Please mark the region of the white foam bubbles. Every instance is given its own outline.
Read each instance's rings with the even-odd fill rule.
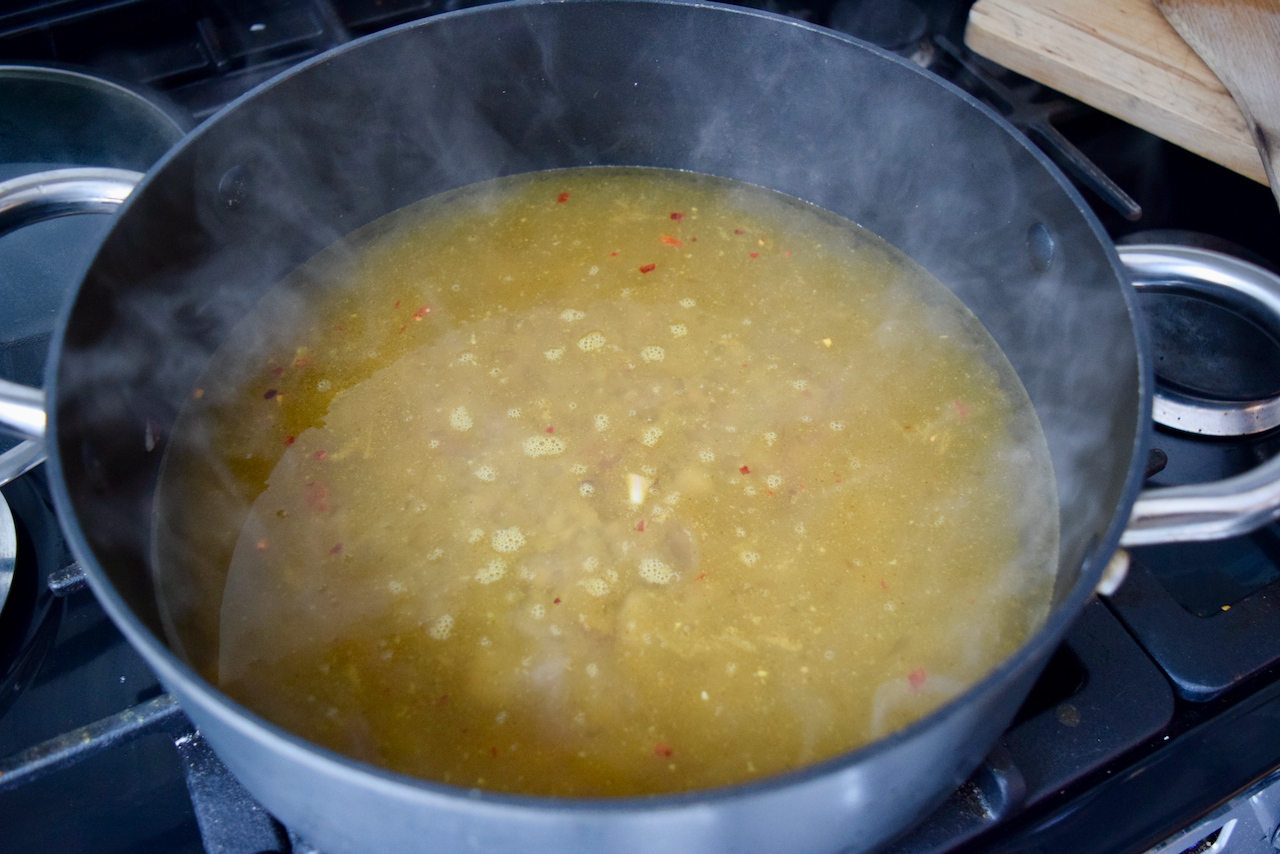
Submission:
[[[654,447],[663,435],[663,431],[657,427],[649,427],[644,433],[641,440],[644,445],[648,447]]]
[[[475,470],[474,475],[483,482],[493,482],[496,478],[496,471],[492,466],[484,465]]]
[[[609,589],[608,585],[604,580],[597,578],[591,578],[582,582],[583,589],[591,596],[599,598],[609,594]]]
[[[684,337],[688,334],[688,327],[684,324],[672,324],[669,328],[672,335],[677,338]]]
[[[646,558],[640,561],[638,569],[641,577],[645,580],[655,584],[666,585],[678,578],[678,574],[668,564],[657,558]]]
[[[654,345],[644,347],[640,352],[642,359],[646,362],[661,362],[665,357],[665,352],[662,347]]]
[[[491,545],[494,550],[501,553],[509,553],[514,552],[525,545],[525,537],[519,528],[514,526],[509,528],[495,531],[491,538]]]
[[[567,322],[572,322],[583,319],[585,317],[585,313],[581,311],[573,309],[565,309],[560,315],[560,319],[561,319]]]
[[[592,352],[603,348],[607,342],[605,337],[602,332],[597,330],[588,333],[577,341],[577,346],[584,352]]]
[[[691,308],[696,305],[696,301],[691,298],[684,298],[679,301],[679,305],[685,308]]]
[[[473,421],[465,406],[459,406],[450,412],[450,426],[457,431],[464,432],[472,428]]]
[[[428,635],[435,640],[445,640],[450,636],[454,625],[454,618],[450,615],[446,614],[438,618],[429,625],[428,630]]]
[[[597,431],[602,432],[609,428],[610,420],[609,416],[604,414],[598,414],[594,416],[594,424]]]
[[[558,361],[564,353],[564,348],[552,348],[545,351],[543,354],[546,359],[553,362]]]
[[[524,440],[522,444],[523,450],[526,455],[533,458],[558,455],[566,449],[566,444],[562,439],[549,435],[535,435]]]
[[[505,562],[500,559],[493,559],[486,565],[478,570],[474,577],[477,582],[483,585],[487,585],[497,581],[505,576],[507,567]]]

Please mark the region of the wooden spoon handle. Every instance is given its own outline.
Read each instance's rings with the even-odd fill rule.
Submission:
[[[1280,101],[1280,0],[1155,0],[1155,5],[1175,29],[1218,77],[1241,109],[1260,154],[1273,193],[1280,203]]]

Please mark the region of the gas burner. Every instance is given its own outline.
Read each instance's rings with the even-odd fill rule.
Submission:
[[[4,614],[4,606],[13,579],[17,542],[13,519],[7,503],[0,494],[0,615]]]
[[[1155,362],[1156,396],[1152,417],[1157,424],[1179,432],[1215,436],[1244,436],[1264,433],[1280,425],[1280,339],[1280,279],[1260,257],[1244,261],[1236,255],[1248,252],[1208,236],[1184,232],[1147,232],[1126,236],[1119,249],[1147,317]]]
[[[41,495],[32,482],[25,478],[5,486],[0,498],[0,523],[6,530],[0,530],[0,583],[8,583],[7,596],[0,611],[0,718],[4,715],[32,680],[39,669],[57,632],[59,613],[54,607],[55,598],[43,584],[51,569],[47,555],[51,547],[61,550],[61,536],[46,495]],[[4,739],[0,737],[0,753],[4,752]]]

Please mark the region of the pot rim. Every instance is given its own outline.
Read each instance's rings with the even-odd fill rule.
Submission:
[[[99,566],[80,524],[65,482],[58,437],[58,371],[69,319],[84,282],[78,283],[60,311],[51,345],[45,385],[49,395],[48,430],[50,485],[55,507],[72,551],[85,568],[89,585],[121,632],[157,672],[165,686],[176,685],[213,707],[228,710],[230,723],[243,732],[270,739],[276,747],[313,764],[333,766],[383,788],[496,807],[543,811],[550,807],[585,812],[618,814],[680,809],[771,792],[830,775],[891,750],[951,716],[977,696],[991,692],[1032,666],[1042,666],[1089,599],[1118,543],[1143,480],[1143,464],[1150,439],[1152,384],[1148,341],[1134,290],[1111,240],[1081,194],[1049,158],[997,112],[953,84],[899,56],[851,36],[779,14],[703,0],[507,0],[501,3],[470,7],[399,25],[352,41],[307,60],[254,87],[219,110],[154,164],[123,206],[131,206],[175,157],[240,105],[283,82],[333,58],[408,30],[497,8],[600,3],[698,7],[779,22],[844,42],[923,76],[984,115],[1011,136],[1052,176],[1081,214],[1106,254],[1132,323],[1137,351],[1139,418],[1122,495],[1104,535],[1087,550],[1078,579],[1036,632],[979,680],[931,712],[904,727],[850,751],[802,767],[739,784],[667,794],[605,798],[522,795],[452,786],[392,771],[312,743],[259,716],[209,684],[140,621]]]

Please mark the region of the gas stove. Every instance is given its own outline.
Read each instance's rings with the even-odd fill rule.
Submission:
[[[1254,534],[1214,543],[1134,548],[1128,579],[1114,594],[1089,603],[996,748],[971,778],[932,815],[888,847],[894,854],[958,852],[1262,852],[1280,848],[1280,526],[1272,524]],[[41,468],[2,488],[14,522],[11,547],[0,525],[0,580],[13,565],[0,619],[0,850],[7,852],[314,852],[262,810],[225,769],[99,607],[62,539]],[[364,34],[469,4],[463,0],[45,0],[15,4],[0,13],[0,62],[71,68],[112,82],[156,129],[152,141],[111,157],[82,143],[42,153],[1,147],[0,180],[50,165],[122,165],[143,171],[179,135],[249,89],[298,62]],[[1280,216],[1268,189],[971,55],[962,46],[967,3],[944,0],[888,3],[866,0],[761,0],[751,5],[850,32],[925,65],[986,100],[1039,143],[1072,175],[1117,243],[1174,242],[1220,248],[1272,269],[1280,268]],[[1221,400],[1280,395],[1280,350],[1265,334],[1218,309],[1156,294],[1145,297],[1162,384]],[[0,280],[4,300],[35,301],[16,328],[0,327],[0,377],[37,384],[55,306],[86,262],[106,223],[66,220],[0,239],[0,258],[12,274]],[[1150,484],[1169,485],[1218,478],[1246,470],[1280,451],[1280,429],[1235,439],[1194,437],[1156,426]],[[1186,342],[1214,343],[1212,361]],[[55,120],[51,109],[40,107],[28,121]],[[0,116],[0,142],[17,133]]]

